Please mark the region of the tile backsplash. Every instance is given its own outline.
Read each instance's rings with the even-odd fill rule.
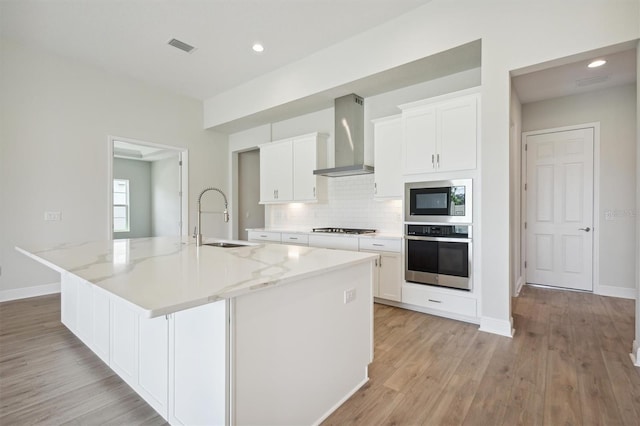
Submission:
[[[300,203],[265,205],[265,227],[298,230],[309,230],[315,227],[334,227],[375,229],[380,233],[402,234],[402,200],[388,200],[378,201],[373,199],[374,174],[334,178],[328,178],[327,190],[328,194],[326,202],[304,204]]]

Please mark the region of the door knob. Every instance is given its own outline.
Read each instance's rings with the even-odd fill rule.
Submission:
[[[591,228],[589,227],[585,227],[587,228],[580,228],[578,229],[586,232],[590,232]]]

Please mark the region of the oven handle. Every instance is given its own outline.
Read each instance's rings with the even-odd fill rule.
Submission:
[[[409,235],[405,235],[405,239],[409,240],[426,241],[450,242],[471,243],[473,239],[467,238],[456,238],[434,237],[417,236]]]

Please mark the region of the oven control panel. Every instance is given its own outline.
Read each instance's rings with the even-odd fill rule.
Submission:
[[[415,236],[431,237],[454,238],[458,238],[471,239],[471,226],[467,225],[406,225],[406,235]]]

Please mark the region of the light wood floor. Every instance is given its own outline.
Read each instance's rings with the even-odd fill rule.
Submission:
[[[526,286],[514,303],[513,312],[516,334],[512,339],[477,331],[477,326],[384,306],[377,306],[375,318],[375,359],[370,368],[370,381],[326,420],[324,425],[504,425],[640,425],[640,369],[633,367],[629,355],[634,335],[634,301]]]
[[[585,294],[525,287],[520,297],[514,300],[515,337],[511,339],[480,332],[477,326],[381,305],[375,308],[375,359],[370,368],[370,381],[325,421],[324,425],[459,425],[640,425],[640,369],[633,367],[628,355],[634,334],[634,301]],[[163,420],[103,363],[59,322],[59,295],[0,303],[0,425],[47,424],[113,424],[143,425],[165,424]]]

